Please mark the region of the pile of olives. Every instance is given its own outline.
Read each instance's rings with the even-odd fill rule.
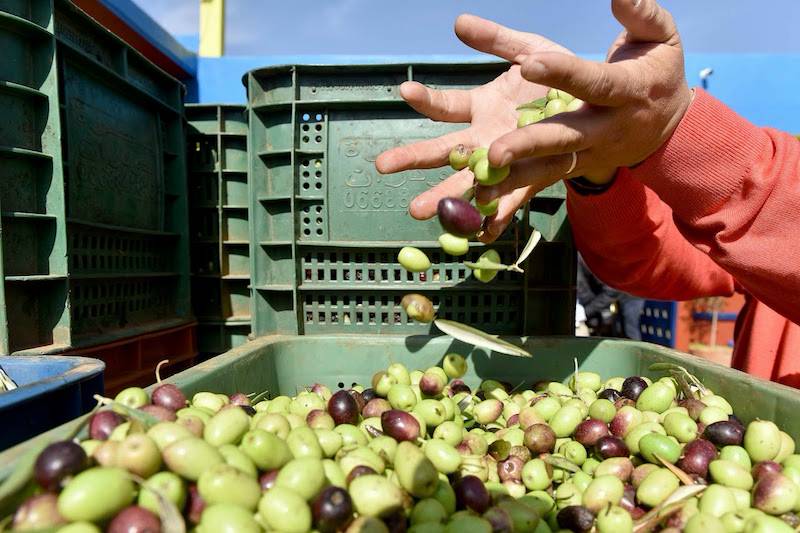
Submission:
[[[770,421],[756,420],[745,425],[735,417],[729,402],[707,389],[690,388],[674,378],[614,377],[604,382],[596,372],[576,372],[565,383],[542,381],[523,391],[497,380],[485,380],[473,389],[462,380],[468,363],[460,354],[447,354],[438,366],[411,371],[398,362],[375,374],[369,385],[334,391],[319,383],[295,395],[252,401],[247,395],[198,392],[189,401],[173,384],[159,384],[150,397],[140,388],[125,389],[110,409],[92,415],[86,440],[54,442],[40,453],[34,467],[36,490],[13,515],[14,530],[50,529],[62,533],[161,531],[169,509],[200,533],[277,531],[461,533],[486,532],[548,533],[561,531],[611,533],[658,530],[694,533],[792,532],[800,523],[800,462],[793,439]],[[146,424],[131,409],[149,414],[153,418]]]
[[[456,257],[465,256],[469,250],[469,240],[480,233],[485,217],[493,216],[498,210],[498,198],[484,205],[474,199],[474,187],[462,197],[450,197],[441,199],[437,206],[437,217],[445,232],[438,239],[442,250],[449,255]],[[510,172],[510,166],[495,168],[489,164],[487,147],[480,147],[473,150],[459,144],[449,154],[449,163],[454,170],[470,169],[474,177],[474,185],[490,186],[499,184],[507,178]],[[578,110],[584,103],[561,90],[551,89],[545,97],[523,105],[519,107],[518,127],[524,127],[561,113]],[[433,266],[424,251],[413,247],[403,247],[398,254],[398,261],[408,272],[419,273],[425,272]],[[481,263],[498,265],[501,257],[495,249],[489,249],[481,255],[476,263],[470,265],[474,278],[486,284],[495,278],[499,270],[491,268],[480,268]],[[431,322],[434,316],[433,307],[425,296],[416,294],[410,296],[416,307],[431,308],[430,314],[420,313],[403,306],[410,318],[423,322]]]

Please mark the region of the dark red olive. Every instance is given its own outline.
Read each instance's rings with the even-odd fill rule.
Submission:
[[[729,420],[729,421],[738,425],[744,429],[745,427],[744,425],[739,418],[732,414],[728,416]]]
[[[159,518],[153,513],[144,507],[136,506],[129,506],[117,514],[110,523],[106,531],[108,533],[161,533],[161,524]]]
[[[312,515],[316,529],[322,533],[332,533],[343,528],[352,519],[353,511],[353,506],[352,501],[347,491],[340,487],[333,486],[329,486],[320,493],[315,499],[312,504]]]
[[[502,482],[509,481],[520,482],[521,480],[522,470],[525,464],[523,460],[517,456],[509,455],[506,459],[497,463],[497,470],[499,478]]]
[[[597,396],[600,399],[605,399],[613,403],[620,399],[621,395],[619,391],[612,389],[608,388],[601,391]]]
[[[628,457],[630,454],[629,450],[625,442],[620,438],[612,436],[604,436],[597,440],[594,448],[597,455],[603,460],[614,457]]]
[[[348,389],[347,391],[356,402],[359,413],[363,409],[366,403],[362,395],[359,391],[352,389]]]
[[[157,386],[153,391],[151,395],[151,401],[153,404],[162,406],[173,411],[177,411],[185,407],[186,407],[187,401],[185,396],[177,386],[173,384],[166,383]]]
[[[514,529],[513,521],[508,511],[500,507],[495,506],[490,508],[483,514],[483,518],[489,522],[492,528],[492,533],[513,533]]]
[[[693,420],[698,421],[701,411],[707,406],[703,402],[697,399],[693,398],[689,398],[678,401],[678,405],[687,409],[689,415]]]
[[[381,518],[389,533],[405,533],[408,527],[407,523],[408,521],[404,511],[401,509]]]
[[[343,390],[339,390],[331,396],[328,402],[328,412],[333,419],[336,425],[345,424],[356,424],[358,421],[358,416],[361,410],[359,409],[356,399],[347,391]]]
[[[458,480],[453,487],[456,497],[457,508],[461,510],[468,509],[481,514],[485,512],[489,507],[491,498],[489,493],[482,481],[477,476],[467,475]]]
[[[116,427],[124,422],[124,419],[114,411],[106,410],[95,413],[89,424],[89,434],[91,439],[104,441],[108,439],[111,434]]]
[[[508,418],[506,425],[506,427],[511,427],[515,426],[519,424],[519,414],[514,414]]]
[[[48,491],[56,491],[64,479],[80,472],[88,467],[89,461],[84,449],[78,444],[72,441],[60,441],[49,445],[38,455],[34,467],[34,478],[41,487]]]
[[[366,465],[356,465],[348,474],[346,480],[346,484],[349,486],[352,481],[358,477],[365,475],[372,475],[377,473],[374,469]]]
[[[272,488],[274,485],[279,472],[279,469],[268,471],[260,475],[259,481],[262,491],[266,491]]]
[[[373,399],[377,398],[378,396],[374,389],[370,388],[366,388],[361,394],[361,396],[365,403],[365,405],[371,401]]]
[[[590,531],[594,524],[595,515],[589,509],[581,505],[574,505],[565,507],[558,512],[557,517],[557,522],[560,527],[577,533],[582,533]]]
[[[752,468],[752,475],[755,481],[759,481],[759,478],[767,474],[778,474],[782,473],[782,469],[781,465],[773,461],[763,461],[755,464]]]
[[[703,439],[697,439],[688,443],[684,447],[682,456],[677,463],[676,466],[685,472],[703,477],[707,476],[709,463],[717,457],[718,453],[716,447],[710,441]]]
[[[405,411],[393,409],[382,413],[381,418],[381,424],[384,434],[393,438],[398,441],[415,441],[420,435],[420,427],[419,423],[415,417]]]
[[[188,486],[188,501],[186,505],[188,519],[193,524],[199,524],[203,512],[206,506],[206,503],[200,495],[195,483]]]
[[[632,376],[625,379],[622,385],[621,391],[621,395],[629,399],[636,401],[644,389],[648,388],[647,382],[639,376]]]
[[[703,437],[718,446],[739,445],[743,442],[744,431],[743,427],[739,424],[729,421],[719,421],[711,424],[706,427],[703,433]]]
[[[630,513],[636,506],[636,490],[632,484],[626,483],[624,487],[623,495],[618,505],[622,508]]]
[[[441,199],[437,206],[437,215],[440,223],[447,232],[460,237],[473,237],[481,228],[482,222],[482,218],[477,209],[468,202],[460,198],[455,198],[451,197]]]
[[[138,408],[142,411],[154,417],[160,421],[167,422],[171,422],[176,420],[176,413],[162,406],[153,404],[148,404]]]
[[[574,433],[574,439],[584,446],[589,447],[595,445],[600,438],[610,435],[608,425],[600,420],[594,419],[587,419],[578,425]]]
[[[630,510],[629,512],[633,520],[635,521],[639,519],[643,516],[645,515],[646,511],[641,507],[637,506]]]
[[[635,419],[639,411],[628,409],[623,410],[618,410],[609,424],[610,433],[618,437],[623,438],[634,425],[640,421]]]
[[[450,389],[453,395],[463,392],[467,393],[467,394],[471,393],[470,387],[465,384],[461,379],[455,379],[450,384]]]
[[[377,417],[381,416],[383,412],[391,410],[391,404],[387,400],[378,397],[371,400],[367,403],[362,411],[362,415],[366,418]]]
[[[525,429],[523,442],[526,447],[534,454],[548,453],[553,451],[557,437],[555,433],[549,425],[545,424],[534,424]]]

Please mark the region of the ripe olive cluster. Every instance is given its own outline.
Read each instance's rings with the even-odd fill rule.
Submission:
[[[472,187],[464,197],[443,198],[437,206],[438,219],[445,232],[439,238],[439,244],[445,253],[457,257],[466,255],[469,250],[469,240],[480,232],[485,217],[493,216],[498,210],[498,198],[484,205],[475,200]],[[496,168],[491,166],[488,159],[488,149],[484,147],[469,149],[462,144],[454,147],[449,156],[450,165],[455,170],[469,169],[473,173],[475,185],[489,186],[499,184],[509,176],[510,166]],[[574,111],[580,108],[584,102],[559,89],[551,89],[546,96],[519,107],[518,127],[524,127],[560,113]],[[425,272],[433,266],[424,251],[413,247],[403,247],[398,254],[398,262],[409,272],[418,273]],[[489,249],[481,255],[476,263],[469,265],[475,278],[487,284],[496,277],[499,270],[487,266],[500,264],[500,257],[496,250]],[[412,319],[423,322],[431,322],[434,316],[433,306],[425,296],[413,293],[404,299],[403,307]]]
[[[63,533],[161,531],[165,524],[164,500],[199,533],[281,531],[286,532],[539,533],[566,532],[627,533],[656,530],[701,533],[792,532],[800,523],[800,459],[793,439],[771,422],[757,419],[745,425],[736,418],[728,401],[707,389],[691,388],[676,378],[616,377],[603,381],[597,372],[576,372],[565,383],[541,381],[526,389],[488,378],[472,388],[462,379],[469,369],[463,356],[449,353],[438,366],[410,371],[398,362],[375,374],[367,388],[358,385],[334,392],[319,383],[295,395],[250,402],[249,396],[198,392],[189,401],[175,385],[161,383],[149,397],[141,388],[125,389],[116,399],[115,410],[98,411],[90,420],[88,440],[55,442],[40,453],[35,465],[36,490],[13,515],[14,530],[49,529]],[[154,418],[146,424],[132,414],[147,413]]]

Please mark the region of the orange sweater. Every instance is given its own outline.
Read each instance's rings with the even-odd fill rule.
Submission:
[[[604,194],[583,197],[568,188],[568,210],[577,246],[592,271],[609,285],[642,297],[666,300],[684,300],[712,296],[730,296],[735,291],[744,293],[747,301],[737,320],[733,367],[757,376],[800,388],[800,229],[793,227],[800,212],[800,142],[791,135],[749,123],[706,92],[698,89],[694,100],[675,132],[662,148],[637,167],[620,170],[613,185]]]

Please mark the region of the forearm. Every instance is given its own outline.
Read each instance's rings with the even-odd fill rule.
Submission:
[[[797,267],[800,259],[800,233],[793,226],[800,213],[800,142],[788,134],[756,127],[704,92],[698,90],[695,100],[672,136],[660,150],[634,169],[621,171],[620,175],[628,174],[654,190],[673,210],[677,227],[687,240],[703,251],[728,272],[749,292],[769,306],[796,322],[800,321],[800,271]]]
[[[625,172],[620,172],[611,187],[600,195],[583,196],[568,187],[567,206],[576,244],[588,266],[597,277],[615,289],[646,298],[673,300],[686,300],[705,296],[733,294],[733,279],[703,253],[696,249],[682,237],[672,220],[671,211],[655,194]]]

